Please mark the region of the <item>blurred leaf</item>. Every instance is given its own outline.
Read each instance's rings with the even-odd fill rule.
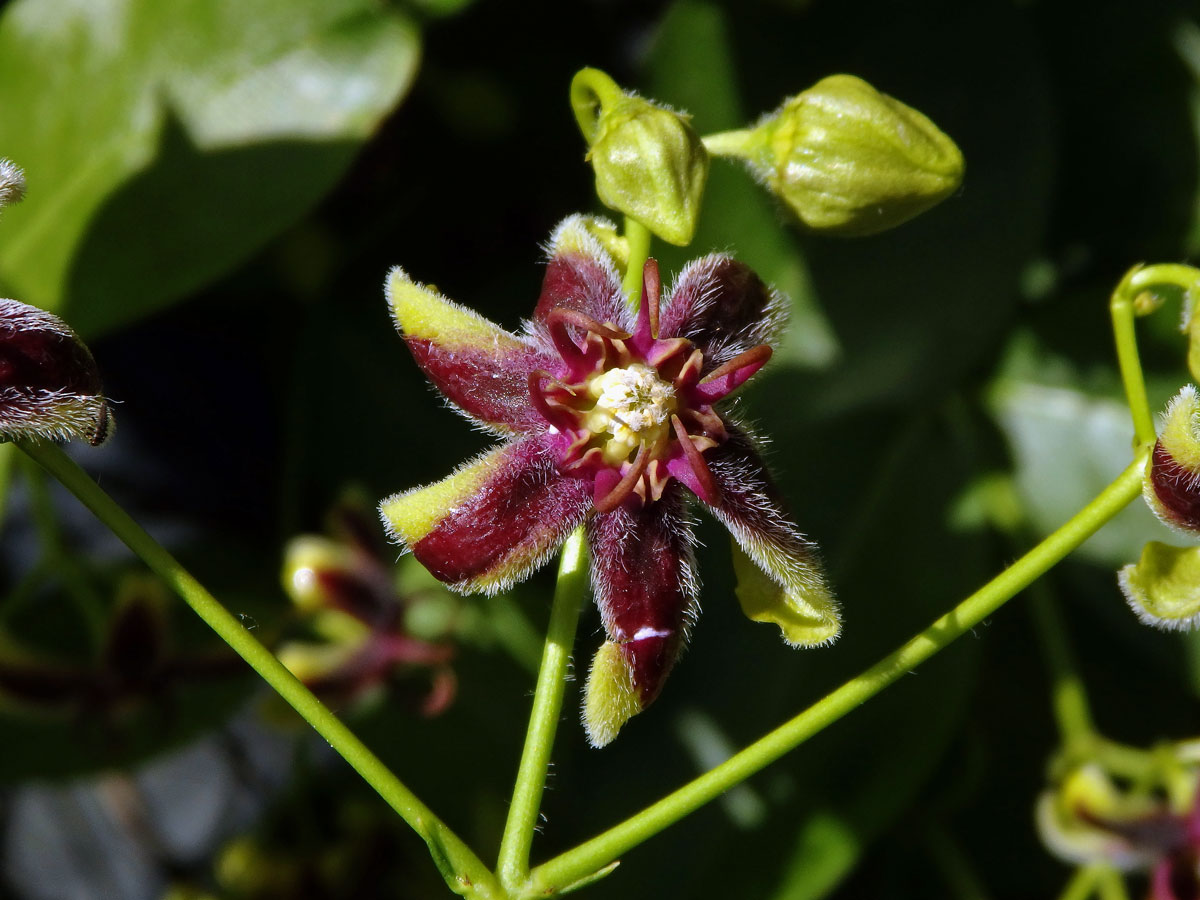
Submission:
[[[7,7],[0,22],[0,88],[5,114],[0,120],[0,151],[24,167],[31,187],[25,204],[9,209],[0,225],[0,279],[11,292],[36,305],[65,313],[81,331],[94,335],[167,304],[237,263],[315,202],[345,170],[354,151],[402,96],[415,72],[419,42],[413,26],[399,14],[368,0],[183,0],[91,0],[87,4],[20,0]]]
[[[1132,458],[1132,427],[1126,404],[1110,395],[1084,389],[1082,378],[1064,361],[1050,356],[1024,335],[1014,341],[1007,359],[991,390],[991,408],[1011,447],[1017,487],[1029,521],[1039,537],[1049,534],[1086,505],[1128,465]],[[1118,566],[1136,559],[1147,540],[1170,541],[1177,539],[1140,500],[1130,505],[1078,549],[1079,556],[1104,565]]]

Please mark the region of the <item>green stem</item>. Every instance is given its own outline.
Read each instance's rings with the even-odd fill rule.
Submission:
[[[570,85],[570,103],[581,132],[590,147],[598,137],[600,115],[605,108],[609,108],[622,98],[623,92],[610,76],[600,70],[592,68],[584,68],[575,74]]]
[[[1110,310],[1119,368],[1132,419],[1136,445],[1153,445],[1157,437],[1149,407],[1138,351],[1134,321],[1136,316],[1134,302],[1136,294],[1128,288],[1136,269],[1127,274],[1112,295],[1110,303]]]
[[[1096,864],[1098,872],[1096,882],[1098,889],[1097,894],[1100,900],[1129,900],[1129,895],[1122,874],[1110,865],[1104,864]]]
[[[16,445],[65,486],[169,586],[344,758],[428,844],[436,862],[453,890],[486,898],[503,896],[493,876],[469,848],[416,797],[331,711],[281,664],[255,637],[56,445],[19,439]]]
[[[1147,453],[1142,451],[1128,468],[1087,506],[1002,573],[884,659],[730,759],[622,823],[534,869],[524,898],[541,896],[597,870],[767,766],[896,681],[974,627],[1073,550],[1140,494]]]
[[[710,155],[724,157],[749,158],[755,132],[750,129],[740,129],[711,134],[702,136],[701,140]]]
[[[563,547],[550,619],[522,755],[498,857],[497,873],[504,888],[513,893],[523,885],[529,875],[529,857],[563,700],[567,673],[583,596],[588,584],[587,545],[582,526],[572,534]]]
[[[1092,895],[1099,879],[1099,867],[1093,864],[1086,866],[1082,866],[1076,869],[1060,895],[1058,900],[1085,900]]]
[[[1151,445],[1156,441],[1156,434],[1147,399],[1138,353],[1134,323],[1136,317],[1148,314],[1158,308],[1164,300],[1155,290],[1165,286],[1182,289],[1190,315],[1183,328],[1189,336],[1189,364],[1195,376],[1200,350],[1196,345],[1197,327],[1196,303],[1200,298],[1200,270],[1183,264],[1157,264],[1148,266],[1135,266],[1127,272],[1112,294],[1110,306],[1119,365],[1138,444]]]
[[[638,220],[625,216],[625,234],[628,244],[628,258],[622,286],[631,309],[637,310],[640,301],[643,279],[643,269],[649,254],[652,238],[650,230]]]
[[[1092,745],[1097,737],[1090,711],[1086,691],[1067,638],[1061,612],[1052,593],[1041,583],[1031,586],[1030,608],[1036,631],[1052,679],[1052,703],[1063,744],[1069,755],[1073,749]]]

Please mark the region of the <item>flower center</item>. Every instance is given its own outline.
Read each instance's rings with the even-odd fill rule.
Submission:
[[[670,417],[679,409],[674,386],[660,378],[654,368],[640,363],[634,363],[626,367],[609,369],[593,377],[587,384],[587,394],[595,400],[594,408],[585,412],[583,425],[596,436],[604,461],[610,465],[617,465],[630,459],[642,445],[653,447],[663,441],[671,432]]]

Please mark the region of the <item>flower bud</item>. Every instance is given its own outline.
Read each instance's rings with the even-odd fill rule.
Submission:
[[[1144,623],[1165,629],[1186,630],[1193,628],[1200,620],[1200,546],[1181,548],[1157,542],[1150,542],[1144,547],[1139,563],[1125,566],[1118,572],[1118,582],[1130,606]]]
[[[1192,534],[1200,533],[1200,398],[1192,385],[1185,385],[1169,404],[1160,421],[1160,435],[1152,453],[1151,462],[1146,474],[1143,493],[1147,502],[1159,518],[1170,527]]]
[[[806,227],[816,231],[853,236],[874,234],[899,225],[940,202],[957,189],[963,177],[964,161],[958,147],[923,114],[880,92],[861,79],[848,75],[831,75],[790,100],[751,131],[712,136],[705,143],[714,154],[742,156],[758,177],[784,202]]]
[[[26,187],[25,179],[22,171],[10,161],[5,159],[0,159],[0,207],[20,201],[24,195]]]
[[[94,446],[101,444],[114,432],[115,426],[108,402],[102,395],[98,370],[89,349],[60,318],[35,307],[9,299],[0,299],[0,439],[27,438],[59,439],[84,438]]]
[[[579,106],[589,107],[596,113],[593,121],[588,121],[584,131],[590,145],[588,155],[596,176],[596,191],[602,203],[642,223],[654,234],[670,243],[684,247],[694,236],[709,165],[708,153],[685,116],[630,94],[624,93],[603,73],[587,68],[577,75],[571,91],[583,124],[586,120]]]

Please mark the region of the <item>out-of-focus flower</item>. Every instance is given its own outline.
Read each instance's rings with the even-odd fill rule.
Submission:
[[[425,679],[429,681],[418,706],[424,715],[437,715],[452,702],[457,685],[449,664],[454,655],[453,645],[416,638],[406,627],[405,615],[411,599],[397,589],[395,567],[386,561],[369,528],[370,519],[349,503],[334,510],[333,538],[310,535],[291,540],[286,551],[283,575],[284,588],[307,620],[311,637],[286,641],[278,650],[279,659],[315,692],[328,701],[344,706],[365,701],[386,685]]]
[[[1071,769],[1054,788],[1045,792],[1038,802],[1037,817],[1039,831],[1047,847],[1063,860],[1078,864],[1104,862],[1119,870],[1149,872],[1151,900],[1194,900],[1200,896],[1200,774],[1197,742],[1188,742],[1157,750],[1159,777],[1128,785],[1117,781],[1096,762],[1086,762]]]
[[[444,481],[391,496],[380,505],[386,526],[436,577],[462,592],[498,592],[529,574],[584,522],[592,553],[592,584],[609,639],[596,654],[586,688],[584,721],[590,740],[598,746],[608,743],[627,719],[655,699],[683,647],[698,608],[693,534],[684,499],[690,492],[730,529],[754,575],[739,584],[739,596],[751,617],[778,623],[791,645],[826,644],[838,635],[840,618],[811,544],[792,523],[747,431],[716,406],[764,365],[784,321],[784,303],[748,267],[720,254],[689,263],[661,304],[658,268],[652,259],[644,268],[643,302],[635,317],[626,304],[614,264],[591,234],[587,219],[572,216],[554,231],[541,297],[523,335],[512,334],[393,269],[386,290],[397,324],[416,360],[434,384],[467,416],[505,439],[500,446],[471,461]]]
[[[74,718],[97,721],[107,729],[118,725],[150,703],[170,704],[170,691],[179,684],[230,678],[244,673],[244,664],[223,644],[215,650],[179,650],[173,644],[168,615],[170,597],[158,577],[139,572],[127,574],[119,580],[95,661],[83,664],[54,657],[33,649],[6,631],[0,631],[0,709],[38,718]]]

